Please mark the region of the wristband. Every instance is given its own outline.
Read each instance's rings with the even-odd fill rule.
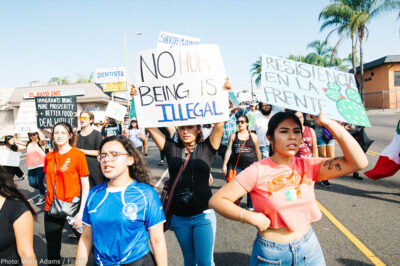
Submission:
[[[245,212],[243,209],[240,213],[239,218],[240,222],[243,223],[243,216]]]

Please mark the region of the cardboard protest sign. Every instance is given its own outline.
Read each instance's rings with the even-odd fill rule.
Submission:
[[[247,92],[240,92],[239,95],[239,101],[242,102],[250,101],[252,100],[251,93]]]
[[[37,128],[51,128],[59,122],[65,122],[69,123],[72,127],[77,128],[77,116],[76,118],[77,109],[76,96],[66,96],[64,97],[35,97],[35,102],[37,113]]]
[[[5,166],[11,166],[18,167],[20,163],[21,152],[16,152],[9,150],[8,150],[3,147],[1,147],[0,150],[0,165]]]
[[[113,82],[109,83],[105,83],[101,85],[103,89],[104,92],[123,91],[125,91],[127,90],[126,86],[126,82]]]
[[[99,83],[100,84],[105,83],[122,82],[126,82],[127,78],[126,73],[126,68],[124,67],[119,67],[115,68],[102,68],[96,69],[95,74],[95,83]]]
[[[185,46],[196,45],[200,44],[200,38],[198,38],[171,33],[165,32],[160,32],[160,33],[157,44],[156,49],[166,49],[174,47],[180,47]]]
[[[326,112],[328,117],[332,119],[362,126],[369,127],[371,126],[356,86],[354,75],[346,72],[330,69],[277,57],[265,55],[262,58],[261,85],[261,94],[258,98],[262,101],[285,108],[288,108],[306,113],[317,115],[322,111]]]
[[[127,111],[127,107],[124,106],[112,101],[110,101],[107,106],[105,113],[106,116],[109,117],[116,119],[118,121],[123,121],[124,119],[124,117]]]
[[[15,123],[16,132],[20,134],[25,134],[29,132],[37,132],[38,130],[37,126],[36,109],[35,102],[31,101],[21,101],[17,117]]]
[[[135,66],[134,83],[139,93],[134,98],[139,127],[159,127],[214,123],[229,120],[229,107],[227,91],[223,90],[226,75],[222,58],[217,45],[196,45],[183,48],[175,48],[167,50],[153,50],[143,51],[135,54],[134,61]]]

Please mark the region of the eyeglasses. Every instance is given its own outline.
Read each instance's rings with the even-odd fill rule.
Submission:
[[[238,124],[245,124],[246,122],[247,121],[243,121],[242,120],[240,121],[235,122]]]
[[[78,118],[79,120],[83,120],[84,121],[89,120],[89,117],[85,117],[79,116]]]
[[[123,155],[131,155],[128,153],[124,153],[113,151],[112,151],[108,153],[101,153],[97,156],[97,160],[100,162],[103,162],[107,157],[109,160],[110,161],[114,161],[116,160],[118,156]]]

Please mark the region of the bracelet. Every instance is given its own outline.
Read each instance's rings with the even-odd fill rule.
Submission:
[[[243,209],[240,213],[239,218],[240,222],[243,223],[243,216],[245,212]]]

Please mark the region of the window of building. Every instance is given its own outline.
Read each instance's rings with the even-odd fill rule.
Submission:
[[[400,71],[394,71],[394,86],[396,87],[400,87]]]

